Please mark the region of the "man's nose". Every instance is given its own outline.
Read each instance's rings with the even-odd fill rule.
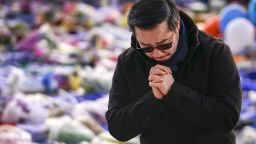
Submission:
[[[161,56],[162,52],[160,50],[156,49],[155,48],[152,52],[152,58],[159,58]]]

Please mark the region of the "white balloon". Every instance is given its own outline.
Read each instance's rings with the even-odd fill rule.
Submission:
[[[224,33],[224,38],[225,42],[229,45],[231,50],[233,54],[237,54],[247,48],[253,47],[255,42],[255,32],[253,24],[247,19],[245,18],[237,18],[233,20],[228,24],[226,29]]]

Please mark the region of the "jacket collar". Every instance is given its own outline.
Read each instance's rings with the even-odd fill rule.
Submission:
[[[188,42],[189,50],[187,57],[188,60],[193,55],[200,43],[199,38],[199,32],[198,28],[191,18],[186,14],[184,12],[180,11],[180,16],[184,23],[187,31],[187,38]]]

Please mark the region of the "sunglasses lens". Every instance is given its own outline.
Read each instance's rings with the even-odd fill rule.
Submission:
[[[169,43],[162,45],[157,48],[160,50],[164,50],[168,49],[172,47],[172,43]]]
[[[142,48],[144,53],[148,53],[153,51],[154,48]]]
[[[160,45],[156,47],[152,47],[142,48],[137,48],[140,50],[144,52],[144,53],[148,53],[153,52],[153,51],[155,48],[159,50],[166,50],[172,47],[172,43],[168,43],[166,44]]]

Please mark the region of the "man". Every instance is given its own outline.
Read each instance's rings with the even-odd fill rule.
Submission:
[[[119,56],[112,83],[112,87],[110,91],[109,108],[106,114],[110,133],[117,139],[121,141],[126,141],[140,134],[141,144],[235,144],[235,138],[233,130],[239,118],[241,106],[241,92],[239,75],[231,53],[227,45],[222,41],[214,38],[197,29],[196,25],[193,22],[186,14],[178,10],[172,0],[140,0],[134,4],[129,14],[128,21],[130,29],[133,33],[131,47],[125,51]]]

